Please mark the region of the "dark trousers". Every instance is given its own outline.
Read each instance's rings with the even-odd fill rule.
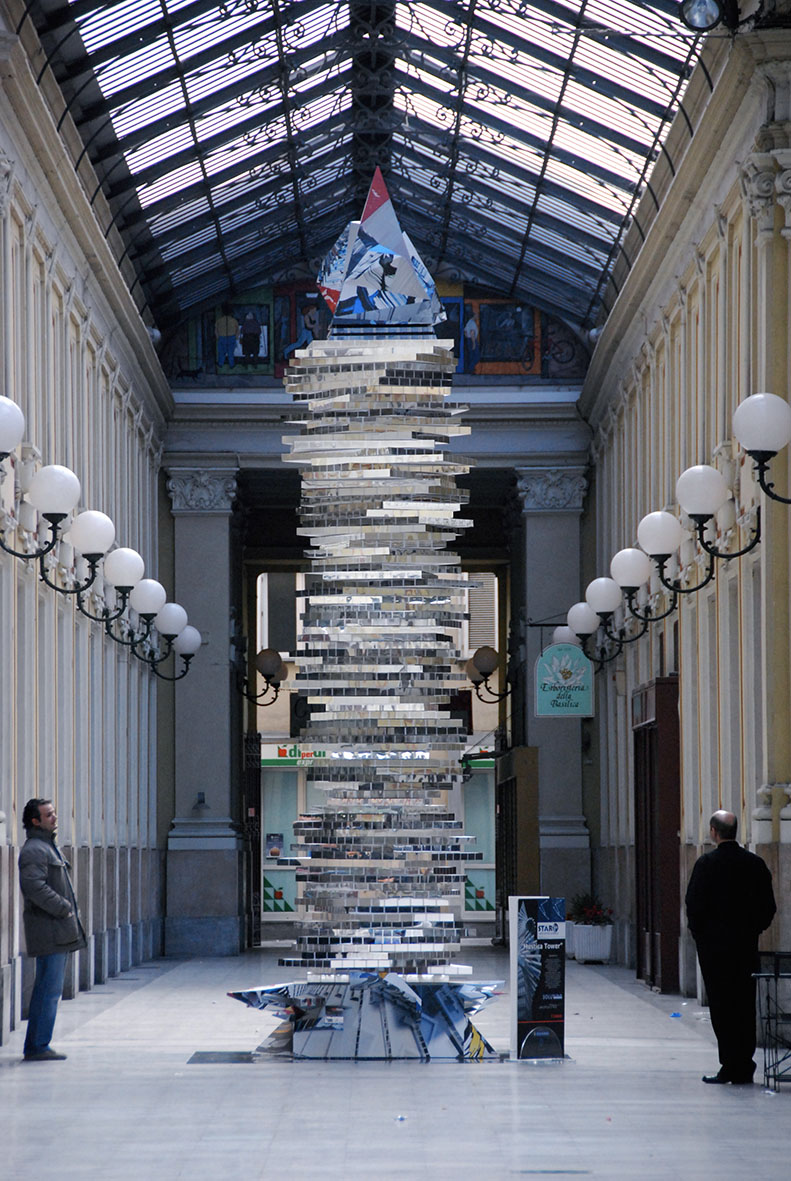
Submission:
[[[24,1048],[24,1055],[41,1052],[49,1047],[54,1027],[58,1004],[62,994],[68,952],[36,957],[36,972],[34,986],[30,1001],[27,1030]]]
[[[751,1081],[755,1068],[753,1057],[756,1046],[756,984],[752,974],[756,969],[755,953],[737,954],[733,951],[712,951],[698,948],[698,956],[708,997],[712,1026],[717,1040],[721,1073],[733,1081]]]

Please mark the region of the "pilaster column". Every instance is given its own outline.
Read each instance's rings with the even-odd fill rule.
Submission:
[[[582,771],[580,723],[578,719],[535,718],[534,666],[541,650],[541,628],[528,627],[526,639],[526,698],[524,723],[528,745],[539,748],[539,817],[542,893],[568,897],[590,888],[590,842],[582,806]],[[517,469],[517,486],[523,516],[525,611],[528,622],[554,618],[580,598],[580,516],[587,483],[583,468],[532,467]]]
[[[741,169],[740,179],[743,198],[755,226],[755,243],[757,250],[755,285],[757,305],[754,321],[757,334],[753,354],[753,392],[766,389],[768,342],[770,338],[771,319],[770,310],[773,306],[774,284],[774,269],[772,265],[772,248],[775,236],[776,194],[775,186],[777,167],[774,157],[769,152],[755,152],[746,159]]]
[[[167,895],[165,929],[165,954],[235,955],[243,948],[242,879],[242,842],[239,834],[232,735],[229,651],[229,623],[231,611],[231,511],[236,492],[236,468],[190,468],[173,466],[167,470],[174,522],[174,595],[187,611],[191,623],[201,631],[204,643],[189,673],[174,689],[175,813],[167,844]]]

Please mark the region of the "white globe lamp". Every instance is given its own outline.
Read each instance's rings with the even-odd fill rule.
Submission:
[[[611,560],[610,571],[613,580],[625,591],[635,592],[638,587],[649,581],[652,571],[651,562],[646,552],[635,547],[630,547],[618,551]]]
[[[684,532],[680,523],[674,515],[663,510],[650,513],[643,517],[638,526],[638,542],[642,549],[652,557],[667,558],[677,550],[684,536]]]

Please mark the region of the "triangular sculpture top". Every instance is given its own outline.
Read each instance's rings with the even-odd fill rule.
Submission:
[[[349,223],[323,262],[316,281],[334,317],[333,324],[366,325],[434,325],[446,319],[432,278],[409,238],[401,229],[381,172],[377,166],[371,185],[361,220]]]

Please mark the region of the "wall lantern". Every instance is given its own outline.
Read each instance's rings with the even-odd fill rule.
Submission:
[[[107,637],[127,647],[161,679],[175,681],[186,675],[191,661],[201,646],[201,634],[187,623],[187,613],[179,604],[167,603],[166,589],[154,580],[143,578],[145,566],[138,552],[122,547],[113,550],[116,532],[113,520],[98,510],[85,510],[72,518],[70,527],[62,533],[63,524],[75,510],[81,495],[80,481],[72,470],[57,464],[40,467],[17,493],[11,518],[12,527],[30,535],[39,533],[39,516],[49,524],[48,540],[28,549],[15,549],[0,534],[0,549],[21,560],[38,560],[40,579],[58,594],[74,595],[77,609],[91,621],[103,624]],[[20,407],[9,398],[0,395],[0,466],[24,439],[25,419]],[[96,587],[101,573],[104,592],[108,588],[116,593],[113,608],[106,604],[95,614],[86,601],[86,592]],[[55,581],[45,560],[59,542],[61,565],[69,568],[74,560],[76,575],[64,574],[64,586]],[[173,653],[182,657],[182,671],[173,675],[162,674],[157,667]],[[137,616],[123,618],[128,608]]]
[[[618,651],[615,655],[619,653],[624,643],[634,642],[647,631],[648,621],[644,621],[641,629],[632,636],[626,636],[623,627],[614,635],[610,628],[610,622],[615,612],[623,604],[623,590],[617,581],[611,577],[599,577],[591,582],[588,586],[585,593],[586,602],[598,615],[602,621],[605,635],[619,645]]]
[[[774,491],[774,484],[768,478],[768,466],[776,454],[791,441],[791,406],[783,399],[770,393],[756,393],[739,404],[733,416],[733,434],[753,461],[758,482],[763,492],[773,500],[786,504],[791,504],[791,498],[783,497]]]
[[[273,705],[278,698],[282,683],[287,680],[289,671],[287,663],[283,661],[279,651],[271,648],[260,649],[254,660],[257,672],[264,678],[265,686],[258,694],[252,693],[242,663],[236,662],[236,671],[237,689],[246,699],[259,706],[266,707]],[[271,691],[272,695],[270,699],[265,699]]]
[[[646,552],[635,547],[630,547],[618,551],[611,560],[610,572],[613,579],[621,588],[629,612],[636,618],[646,624],[664,619],[672,613],[677,603],[676,591],[672,592],[670,605],[664,612],[655,613],[650,610],[640,611],[637,601],[639,588],[650,581],[652,571],[651,560]]]
[[[465,673],[472,684],[477,698],[486,704],[493,704],[506,698],[512,692],[512,686],[508,685],[503,691],[499,692],[490,685],[489,679],[499,666],[500,658],[495,649],[490,646],[486,645],[477,649],[465,666]],[[483,692],[488,693],[487,697],[483,697]]]
[[[761,540],[760,507],[757,511],[755,527],[751,538],[747,545],[736,551],[722,551],[708,541],[706,535],[707,527],[719,510],[723,509],[730,497],[730,491],[724,477],[711,465],[697,465],[687,469],[679,476],[676,486],[676,497],[680,506],[694,523],[699,544],[712,557],[728,560],[749,553]]]
[[[687,588],[682,586],[679,581],[670,582],[665,575],[666,566],[685,538],[685,533],[678,519],[672,514],[664,510],[659,510],[648,514],[640,521],[637,532],[639,545],[647,553],[654,563],[659,580],[664,587],[675,595],[698,592],[714,577],[714,562],[711,558],[705,577],[696,586]]]

